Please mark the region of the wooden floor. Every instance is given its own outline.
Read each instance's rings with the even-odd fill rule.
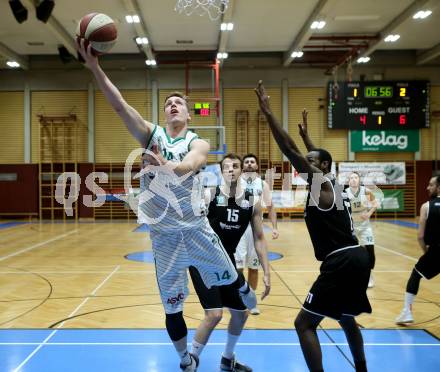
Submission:
[[[138,226],[133,223],[122,222],[118,223],[35,223],[0,229],[0,328],[164,328],[164,317],[155,277],[153,264],[130,261],[125,258],[126,254],[152,249],[148,234],[132,232]],[[283,254],[282,259],[271,262],[272,276],[272,293],[260,306],[262,315],[249,318],[246,327],[261,329],[288,329],[293,327],[293,321],[310,287],[317,275],[319,264],[315,259],[305,225],[302,220],[297,222],[279,222],[280,238],[274,242],[267,233],[270,251]],[[378,221],[374,224],[376,239],[376,268],[374,274],[376,286],[368,291],[374,314],[358,316],[358,323],[366,328],[395,329],[394,319],[401,310],[406,283],[413,266],[421,251],[416,242],[416,229]],[[422,280],[419,294],[413,309],[416,322],[411,328],[426,329],[440,338],[440,276],[430,281]],[[195,329],[204,315],[192,288],[185,307],[185,314],[188,326]],[[332,320],[323,320],[323,328],[338,328],[338,323]],[[224,318],[220,327],[224,328],[228,318]]]

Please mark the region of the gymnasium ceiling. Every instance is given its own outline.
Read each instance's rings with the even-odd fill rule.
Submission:
[[[174,9],[176,0],[55,0],[55,6],[47,24],[36,19],[35,7],[41,0],[20,0],[28,10],[28,19],[20,24],[15,20],[7,0],[0,0],[0,68],[5,69],[7,60],[17,60],[26,69],[32,69],[33,58],[43,58],[51,55],[58,56],[58,46],[64,45],[70,53],[76,55],[74,37],[76,26],[82,16],[91,12],[102,12],[113,18],[118,26],[118,41],[110,53],[116,55],[132,55],[145,59],[155,59],[159,67],[168,63],[198,60],[214,59],[219,51],[228,53],[228,57],[223,63],[225,67],[235,58],[273,56],[278,57],[280,66],[309,65],[332,66],[344,63],[351,55],[354,62],[361,56],[371,57],[369,64],[375,64],[375,55],[384,51],[396,56],[396,64],[400,52],[413,56],[413,65],[440,64],[440,0],[230,0],[228,9],[220,19],[212,21],[206,16],[178,14]],[[125,20],[125,15],[138,13],[141,19],[140,24],[128,24]],[[431,10],[432,14],[424,19],[414,20],[413,15],[420,10]],[[147,36],[150,44],[139,47],[135,41],[136,36]],[[220,32],[221,22],[231,22],[235,25],[232,31]],[[309,25],[316,20],[326,21],[323,29],[312,30]],[[401,36],[395,43],[385,42],[384,38],[390,34],[397,34]],[[301,51],[305,54],[300,58],[291,59],[292,51]]]

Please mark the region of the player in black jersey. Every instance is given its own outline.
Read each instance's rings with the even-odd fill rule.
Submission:
[[[422,277],[429,280],[440,273],[440,180],[440,176],[436,176],[431,178],[427,187],[430,199],[421,206],[418,233],[418,242],[424,253],[420,258],[416,264],[407,283],[405,296],[404,307],[401,313],[396,319],[396,324],[405,324],[414,322],[412,311],[412,305],[419,289],[420,281]]]
[[[295,325],[306,362],[311,371],[323,371],[321,350],[316,330],[323,318],[327,316],[338,320],[344,331],[352,353],[357,371],[367,371],[362,336],[354,317],[362,312],[372,312],[366,293],[370,271],[369,256],[365,249],[361,248],[354,234],[349,199],[342,192],[342,187],[337,184],[330,172],[332,160],[331,156],[326,150],[315,148],[308,137],[304,139],[304,143],[314,149],[304,157],[293,140],[282,127],[272,113],[269,102],[269,97],[260,81],[255,91],[262,111],[266,117],[273,135],[281,150],[300,174],[309,183],[309,192],[305,212],[305,220],[317,259],[323,262],[320,269],[320,274],[310,290],[295,321]]]
[[[250,223],[251,225],[255,241],[255,247],[264,271],[263,281],[265,286],[261,299],[265,298],[270,292],[270,278],[267,251],[267,245],[263,232],[261,212],[261,206],[259,202],[254,203],[252,194],[245,191],[241,186],[240,179],[242,164],[240,157],[234,154],[227,154],[220,163],[224,182],[222,186],[208,192],[207,200],[209,204],[208,217],[209,223],[220,239],[224,248],[235,266],[234,254],[239,241]],[[256,306],[256,296],[244,279],[243,274],[232,284],[223,286],[207,288],[204,284],[197,269],[190,267],[190,273],[193,283],[201,304],[205,311],[205,318],[198,328],[193,340],[192,354],[199,356],[210,335],[222,317],[222,308],[228,308],[231,314],[228,330],[227,343],[221,359],[220,371],[250,372],[251,368],[235,360],[234,349],[248,316],[247,310]],[[253,303],[249,303],[249,294],[253,294]],[[226,276],[230,274],[226,272],[216,274],[222,276]]]

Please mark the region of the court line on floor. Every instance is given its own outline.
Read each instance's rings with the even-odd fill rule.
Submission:
[[[35,345],[46,346],[173,346],[172,342],[48,342],[44,343],[32,342],[0,342],[0,346],[37,346]],[[364,346],[373,346],[384,347],[391,346],[399,347],[406,346],[410,347],[414,346],[423,347],[432,347],[430,346],[440,347],[440,342],[438,343],[364,343]],[[281,342],[277,343],[239,342],[236,346],[300,346],[300,342]],[[349,344],[345,342],[340,343],[334,342],[336,343],[320,343],[321,346],[349,346]],[[209,342],[208,346],[225,346],[226,342]],[[191,343],[187,344],[191,346]]]
[[[22,363],[12,371],[15,372],[19,372],[22,367],[45,345],[47,345],[49,340],[53,337],[58,330],[64,325],[65,321],[61,322],[55,330],[50,333],[42,343],[40,343],[38,347],[34,349]],[[97,292],[111,277],[120,267],[119,264],[94,290],[91,294],[91,296],[86,297],[81,304],[77,306],[73,312],[67,317],[70,318],[76,314],[79,310],[90,298],[90,297],[95,296]]]
[[[18,251],[2,257],[0,257],[0,262],[12,257],[16,256],[22,253],[27,252],[39,247],[58,240],[75,233],[79,230],[74,230],[67,233],[60,235],[57,236],[48,240],[38,243],[26,248],[22,249]]]
[[[379,247],[378,248],[383,250],[400,256],[408,259],[417,263],[418,259],[411,256],[406,255],[399,252],[385,247],[381,245],[375,244],[375,247]]]
[[[0,275],[21,275],[42,274],[58,274],[62,275],[71,274],[105,274],[109,271],[33,271],[32,273],[11,271],[0,271]],[[155,274],[154,270],[134,270],[130,271],[118,271],[117,275],[124,274]],[[277,272],[282,273],[319,273],[319,269],[314,270],[277,270]],[[413,270],[374,270],[375,273],[408,273]]]

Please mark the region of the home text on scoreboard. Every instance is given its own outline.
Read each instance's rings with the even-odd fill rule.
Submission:
[[[329,83],[328,90],[329,105],[328,110],[328,127],[335,129],[350,129],[357,130],[368,129],[372,130],[383,129],[416,129],[429,127],[429,82],[425,81],[376,81],[372,82],[349,82],[339,83],[336,88],[334,83]]]

